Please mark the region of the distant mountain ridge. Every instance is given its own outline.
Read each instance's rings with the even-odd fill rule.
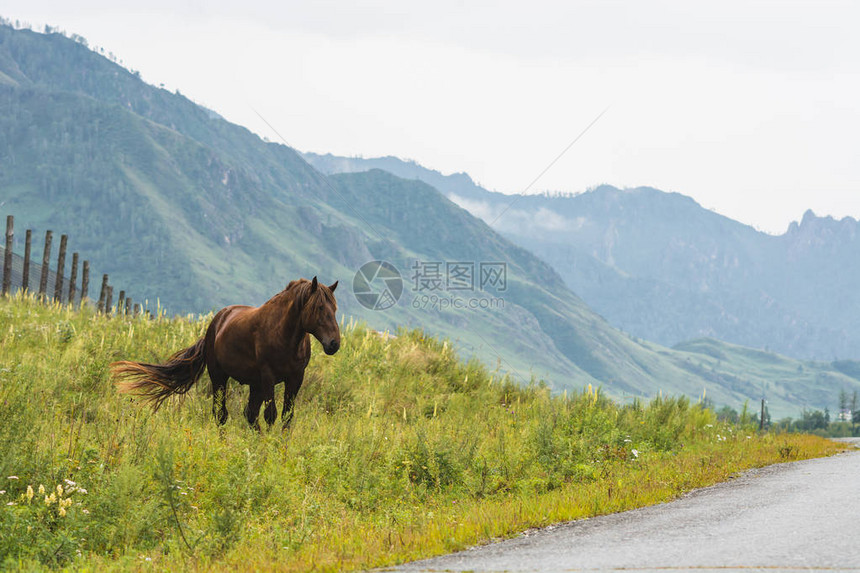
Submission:
[[[397,264],[406,279],[414,260],[505,261],[508,275],[504,309],[493,312],[462,312],[446,309],[417,313],[410,304],[415,295],[407,289],[402,302],[385,313],[368,311],[347,290],[339,297],[342,310],[379,328],[414,326],[457,339],[460,345],[528,381],[533,373],[563,387],[597,382],[596,374],[617,387],[640,392],[623,381],[642,378],[635,361],[624,357],[625,352],[644,352],[608,326],[567,289],[553,268],[507,241],[427,185],[405,181],[382,171],[326,178],[285,145],[265,143],[245,129],[226,122],[180,96],[147,85],[131,73],[58,34],[46,35],[0,27],[0,72],[12,79],[0,86],[0,151],[5,157],[0,179],[5,207],[34,229],[63,228],[117,281],[131,285],[140,298],[159,299],[172,311],[203,311],[238,302],[259,303],[282,288],[288,279],[318,274],[328,281],[339,279],[348,287],[361,264],[380,258]],[[617,352],[611,357],[598,353],[597,335],[613,341]],[[513,329],[522,333],[514,338],[505,334]]]
[[[305,154],[309,161],[322,171],[382,168],[407,179],[420,179],[436,186],[456,203],[492,224],[494,229],[543,258],[561,274],[567,285],[605,318],[629,333],[670,346],[704,336],[747,346],[766,348],[799,358],[825,360],[860,357],[860,288],[860,269],[855,263],[860,260],[859,222],[852,218],[817,217],[809,210],[800,222],[792,223],[784,235],[772,236],[701,207],[692,198],[645,187],[621,190],[605,185],[581,194],[512,196],[486,191],[462,173],[448,176],[393,157],[370,159]]]

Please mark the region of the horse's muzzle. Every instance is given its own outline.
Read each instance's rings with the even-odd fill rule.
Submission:
[[[333,355],[339,350],[340,346],[340,342],[337,340],[333,340],[324,346],[324,350],[327,355]]]

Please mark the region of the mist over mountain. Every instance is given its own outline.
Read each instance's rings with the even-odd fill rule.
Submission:
[[[171,313],[204,312],[234,303],[260,304],[294,278],[318,276],[328,284],[339,279],[338,302],[346,320],[358,319],[379,330],[407,326],[452,339],[466,356],[473,354],[525,384],[533,377],[545,379],[556,390],[594,384],[619,397],[653,395],[660,391],[699,397],[704,392],[718,404],[740,405],[767,393],[773,413],[794,413],[802,404],[820,407],[832,400],[833,387],[860,388],[851,368],[801,362],[765,353],[749,355],[745,349],[710,340],[673,350],[618,331],[607,311],[596,312],[571,289],[571,272],[592,264],[594,276],[606,274],[604,288],[623,288],[629,278],[620,265],[635,262],[623,217],[616,222],[616,238],[607,243],[599,226],[577,222],[576,215],[555,203],[535,204],[523,197],[498,222],[528,220],[546,230],[512,233],[508,226],[493,228],[468,210],[499,209],[503,197],[483,191],[464,175],[443,178],[451,187],[400,172],[368,165],[354,173],[327,174],[308,164],[294,149],[267,141],[178,95],[147,84],[132,73],[67,37],[0,26],[0,202],[5,213],[16,215],[16,228],[69,233],[71,244],[138,300],[159,300]],[[461,308],[428,304],[427,293],[415,288],[415,263],[504,264],[506,279],[503,289],[435,292],[446,300],[497,300],[498,306]],[[375,260],[389,261],[400,271],[404,290],[397,304],[383,311],[365,308],[351,290],[361,265]],[[593,242],[571,266],[562,264],[572,240]],[[816,255],[810,239],[799,240],[794,257],[814,263]],[[681,276],[688,267],[681,251],[665,265]],[[558,260],[530,251],[546,247],[557,248]],[[810,234],[806,222],[796,228],[798,237]],[[530,232],[541,238],[531,245],[523,240]],[[581,235],[570,235],[570,221]],[[719,286],[719,271],[710,279]]]
[[[807,212],[801,221],[793,223],[783,235],[770,235],[701,207],[691,198],[646,187],[623,190],[604,185],[577,195],[505,195],[480,188],[465,174],[446,175],[394,157],[367,159],[305,154],[309,161],[323,171],[360,171],[371,167],[386,169],[399,176],[428,182],[512,241],[534,252],[558,271],[568,286],[611,323],[630,333],[669,346],[700,337],[711,337],[742,345],[768,349],[800,358],[823,360],[860,357],[860,270],[854,262],[860,260],[859,223],[851,217],[837,220]]]

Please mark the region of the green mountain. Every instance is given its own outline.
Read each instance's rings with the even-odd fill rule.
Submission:
[[[855,263],[860,255],[860,223],[850,217],[839,221],[806,213],[800,223],[792,223],[784,235],[769,235],[701,207],[691,198],[646,187],[621,190],[606,185],[578,195],[502,195],[479,187],[465,174],[445,175],[413,163],[390,157],[368,159],[306,154],[308,161],[325,173],[358,172],[377,167],[405,178],[426,181],[478,217],[493,222],[493,228],[518,245],[527,248],[556,268],[565,283],[611,323],[631,333],[669,346],[700,337],[712,337],[747,346],[766,348],[800,358],[825,360],[860,357],[860,290],[854,287],[860,280],[860,270]]]
[[[324,176],[288,146],[269,143],[179,95],[158,89],[82,45],[59,35],[0,27],[0,201],[5,212],[17,215],[16,227],[69,233],[73,246],[139,300],[159,301],[172,312],[200,312],[235,303],[261,303],[295,277],[317,275],[326,282],[341,281],[338,297],[342,312],[380,329],[408,326],[451,338],[466,355],[474,353],[525,383],[533,376],[545,378],[557,390],[598,384],[617,397],[667,393],[710,396],[715,402],[736,405],[760,395],[759,377],[730,370],[723,360],[706,373],[708,359],[687,350],[672,350],[623,335],[574,294],[553,267],[503,236],[425,182],[403,179],[381,170]],[[775,389],[771,410],[795,413],[800,405],[825,406],[831,380],[821,381],[818,372],[828,372],[849,390],[860,387],[859,381],[826,365],[807,369],[803,381],[821,392],[796,393],[782,380],[770,376],[762,361],[760,379],[771,381]],[[403,292],[393,307],[374,311],[363,306],[349,287],[366,288],[357,271],[372,260],[387,260],[399,273]],[[504,281],[484,284],[481,266],[504,271]]]

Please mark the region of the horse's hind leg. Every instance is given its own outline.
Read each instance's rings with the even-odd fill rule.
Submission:
[[[277,416],[276,406],[273,398],[265,402],[264,417],[265,421],[271,426],[275,423]]]
[[[276,406],[274,400],[274,396],[276,376],[266,368],[263,373],[264,375],[261,381],[261,389],[263,394],[264,412],[264,419],[270,427],[275,423],[277,415]]]
[[[285,431],[289,426],[293,416],[293,411],[295,400],[303,381],[304,371],[302,370],[287,377],[284,383],[284,403],[281,415],[283,428]]]
[[[276,413],[274,403],[274,389],[272,384],[263,384],[259,386],[251,385],[249,399],[245,411],[245,415],[248,422],[251,426],[258,430],[260,429],[258,418],[261,405],[266,404],[264,415],[264,419],[270,424],[274,422]]]
[[[246,419],[250,425],[259,431],[260,428],[257,419],[259,415],[259,410],[263,401],[262,394],[258,387],[251,385],[250,388],[249,399],[244,412]]]
[[[227,422],[228,412],[226,406],[227,388],[228,376],[219,369],[215,367],[209,366],[209,375],[212,383],[213,405],[213,415],[220,426]]]

